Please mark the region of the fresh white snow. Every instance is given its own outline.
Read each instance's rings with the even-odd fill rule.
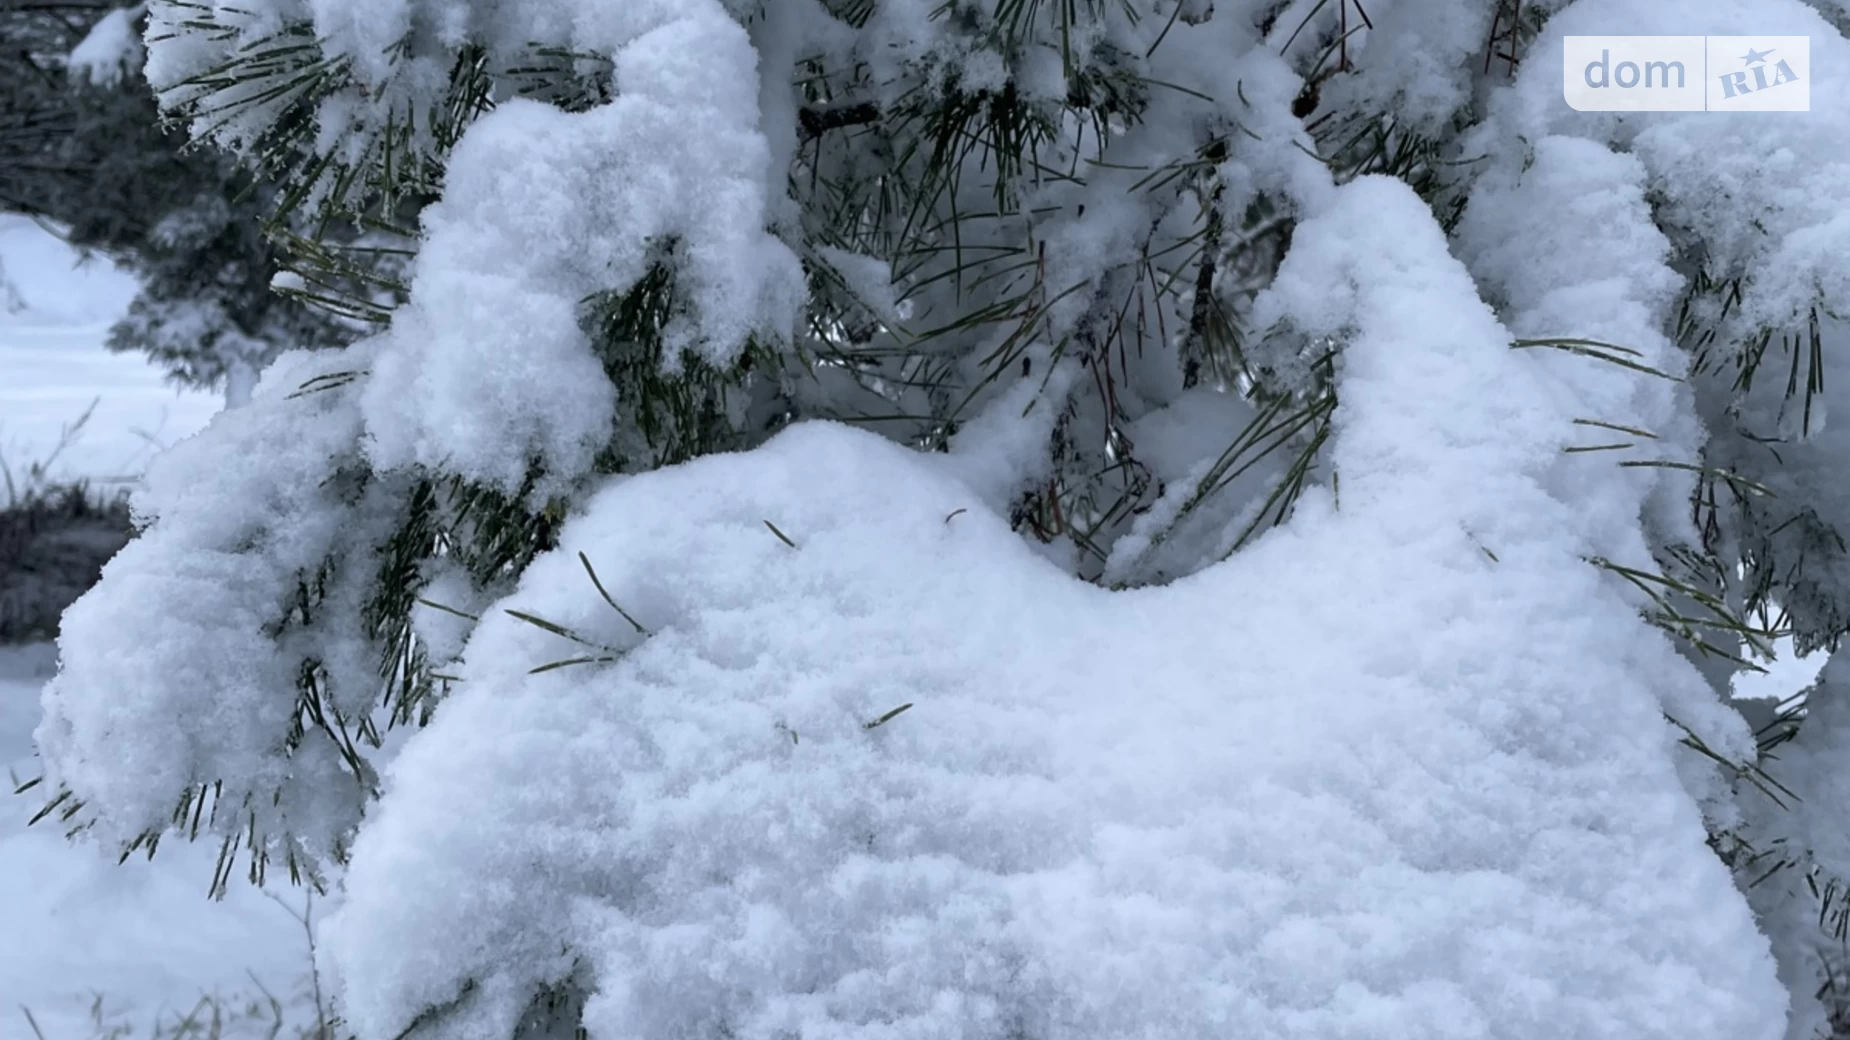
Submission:
[[[32,1037],[25,1008],[48,1040],[89,1040],[96,1033],[91,1011],[100,1006],[105,1023],[133,1026],[144,1037],[157,1020],[171,1024],[208,994],[224,997],[227,1010],[239,1009],[266,989],[282,1003],[287,1020],[303,1020],[308,948],[302,926],[290,915],[303,909],[304,891],[276,888],[285,905],[248,886],[235,886],[223,903],[205,899],[217,847],[168,840],[152,863],[138,857],[120,866],[92,844],[71,845],[55,820],[25,826],[44,801],[42,790],[12,796],[13,787],[41,771],[31,736],[40,719],[40,691],[55,670],[54,646],[0,647],[0,778],[9,781],[0,798],[0,1038]],[[51,475],[113,482],[138,476],[156,450],[199,429],[220,406],[217,394],[177,392],[138,355],[110,354],[101,343],[136,288],[132,279],[100,260],[78,267],[72,250],[29,220],[0,214],[0,264],[25,306],[12,313],[0,312],[0,447],[18,479],[26,465],[51,453],[65,428],[95,404],[88,422],[57,458]]]
[[[1337,190],[1326,211],[1305,222],[1265,309],[1312,335],[1352,332],[1334,457],[1342,493],[1310,492],[1292,521],[1225,563],[1166,587],[1109,594],[1036,556],[944,461],[838,425],[804,423],[757,449],[616,481],[594,498],[467,644],[458,692],[393,763],[383,799],[356,842],[345,906],[326,937],[354,1027],[391,1037],[429,1006],[453,1007],[432,1037],[504,1037],[536,989],[575,976],[594,991],[585,1019],[594,1037],[728,1034],[741,1040],[1027,1036],[1090,1038],[1704,1037],[1767,1040],[1783,1035],[1785,996],[1762,938],[1686,795],[1659,705],[1689,700],[1705,681],[1579,556],[1609,540],[1604,509],[1581,510],[1550,494],[1550,473],[1574,427],[1564,381],[1623,377],[1509,347],[1423,206],[1402,184],[1370,178]],[[1583,495],[1639,498],[1650,488],[1592,472]],[[1229,617],[1254,587],[1268,590],[1267,610]]]
[[[93,85],[116,86],[124,75],[144,59],[143,46],[135,23],[145,12],[145,5],[139,4],[129,7],[118,8],[104,15],[71,53],[68,58],[71,69],[81,72]]]
[[[67,431],[94,406],[89,418],[51,462],[51,477],[83,477],[96,481],[125,482],[137,477],[157,451],[199,430],[221,406],[218,395],[175,389],[139,355],[109,353],[102,346],[110,325],[123,313],[136,290],[135,281],[100,258],[81,263],[73,250],[28,218],[0,214],[0,270],[17,292],[22,308],[11,312],[0,310],[0,458],[19,480],[29,466],[53,456]]]
[[[433,629],[462,679],[430,728],[413,737],[359,831],[346,910],[329,924],[327,964],[362,1035],[388,1037],[435,1007],[441,1040],[504,1037],[540,988],[584,985],[593,1037],[721,1034],[744,1040],[947,1037],[1533,1037],[1773,1040],[1810,964],[1772,950],[1806,931],[1763,932],[1706,839],[1703,813],[1733,809],[1728,773],[1677,744],[1683,729],[1731,760],[1752,759],[1753,734],[1602,566],[1652,567],[1652,545],[1695,536],[1686,506],[1701,436],[1670,329],[1695,239],[1716,250],[1719,277],[1770,271],[1729,322],[1789,323],[1844,289],[1841,131],[1850,45],[1797,0],[1693,2],[1684,32],[1809,31],[1822,39],[1816,118],[1783,122],[1566,115],[1552,77],[1562,32],[1635,31],[1662,3],[1595,0],[1563,12],[1488,106],[1464,217],[1450,240],[1405,184],[1367,177],[1339,188],[1306,151],[1283,34],[1332,5],[1298,0],[1263,30],[1228,7],[1162,55],[1191,101],[1163,104],[1119,140],[1151,162],[1194,153],[1204,119],[1245,130],[1210,179],[1233,213],[1264,193],[1296,222],[1282,269],[1253,305],[1254,348],[1308,387],[1309,357],[1340,347],[1328,479],[1305,493],[1292,520],[1221,563],[1226,543],[1134,526],[1106,574],[1195,573],[1169,585],[1110,594],[1041,557],[1002,521],[1052,428],[1034,381],[1081,383],[1043,352],[939,458],[823,422],[796,425],[757,450],[615,481],[573,502],[561,549],[533,565],[469,638]],[[169,92],[287,18],[307,19],[357,81],[319,101],[320,146],[344,161],[427,104],[464,41],[507,59],[537,41],[610,60],[616,100],[580,113],[511,101],[470,128],[453,154],[406,305],[390,331],[353,349],[279,363],[253,404],[155,465],[143,503],[156,522],[69,617],[67,670],[49,685],[37,739],[109,838],[161,825],[177,788],[222,775],[267,845],[321,856],[357,826],[371,771],[346,785],[329,741],[284,748],[302,662],[327,663],[330,704],[351,716],[369,705],[357,591],[402,479],[417,467],[513,490],[540,464],[543,496],[575,486],[614,435],[620,402],[578,320],[587,295],[631,288],[672,236],[689,298],[664,338],[718,364],[794,325],[802,291],[793,251],[778,237],[793,90],[754,67],[767,54],[786,71],[821,16],[797,3],[744,29],[741,3],[439,0],[274,0],[204,7],[233,27],[156,46],[149,76]],[[1023,212],[1048,212],[1037,271],[1056,291],[1037,348],[1082,329],[1118,260],[1194,219],[1134,187],[1143,171],[1110,166],[1033,190]],[[1029,98],[1065,96],[1064,51],[1034,46],[1014,60],[947,26],[940,0],[890,0],[854,41],[822,48],[866,70],[889,113],[908,91],[1015,82]],[[1331,89],[1379,96],[1415,131],[1436,129],[1482,81],[1472,68],[1490,10],[1469,0],[1385,1],[1357,46],[1397,56]],[[1166,421],[1233,424],[1242,413],[1152,382],[1134,410],[1178,496],[1211,471],[1206,458],[1160,451]],[[1077,46],[1148,56],[1171,27],[1126,5]],[[274,632],[275,603],[324,558],[334,560],[324,619]],[[1511,339],[1558,334],[1617,341],[1665,379]],[[1819,774],[1849,746],[1839,712],[1793,750]],[[1576,453],[1588,426],[1638,432],[1652,458]],[[1827,817],[1793,816],[1789,835],[1842,858]],[[220,132],[250,142],[275,110],[258,103]]]
[[[286,1021],[302,1021],[306,1013],[303,986],[310,961],[307,937],[293,914],[304,909],[305,891],[276,888],[280,903],[251,886],[235,885],[222,903],[204,898],[217,851],[211,843],[189,846],[171,838],[152,862],[136,857],[121,865],[93,845],[68,843],[55,819],[25,826],[44,801],[42,790],[15,796],[9,793],[0,797],[0,1037],[30,1037],[25,1008],[49,1040],[91,1040],[93,1004],[100,998],[106,1022],[132,1024],[145,1037],[153,1024],[190,1011],[202,996],[216,995],[237,1008],[266,990],[283,1004]],[[10,781],[29,779],[40,771],[30,738],[38,718],[39,690],[55,669],[55,648],[43,644],[0,648],[0,769]]]

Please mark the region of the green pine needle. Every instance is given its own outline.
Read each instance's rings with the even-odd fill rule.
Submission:
[[[871,730],[877,728],[911,708],[913,704],[909,702],[887,712],[874,720],[864,725],[864,729]]]
[[[763,523],[778,539],[791,549],[795,549],[799,548],[796,542],[783,532],[773,523],[766,518]]]

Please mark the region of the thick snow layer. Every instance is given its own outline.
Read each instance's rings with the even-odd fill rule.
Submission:
[[[1785,997],[1762,939],[1679,781],[1658,703],[1703,681],[1581,557],[1600,534],[1548,479],[1576,416],[1555,372],[1509,342],[1420,202],[1403,185],[1369,178],[1339,190],[1329,210],[1302,224],[1270,311],[1313,334],[1347,330],[1335,457],[1341,498],[1313,490],[1292,521],[1225,563],[1168,587],[1111,594],[1037,558],[944,462],[835,425],[800,424],[751,454],[716,457],[616,482],[594,498],[467,645],[459,691],[394,764],[383,801],[357,842],[345,906],[327,939],[361,1036],[391,1037],[427,1007],[449,1005],[432,1036],[503,1038],[536,987],[573,976],[593,992],[586,1015],[592,1037],[895,1038],[1463,1037],[1766,1040],[1783,1034]],[[1635,487],[1588,475],[1587,494],[1636,495]],[[1229,614],[1261,588],[1266,609]],[[565,639],[510,609],[574,632]]]
[[[370,779],[348,773],[332,739],[318,727],[289,754],[279,754],[298,715],[302,672],[312,661],[330,727],[355,725],[377,704],[377,648],[364,637],[363,604],[376,565],[370,550],[384,543],[399,516],[390,507],[406,489],[386,478],[365,479],[356,467],[360,422],[356,391],[341,382],[367,360],[364,346],[342,351],[290,353],[268,368],[255,396],[267,407],[224,410],[202,434],[159,456],[132,502],[138,514],[154,522],[104,568],[103,582],[66,610],[60,635],[63,665],[44,696],[45,716],[37,732],[51,786],[66,785],[106,807],[95,832],[106,844],[167,827],[180,791],[212,784],[227,811],[215,813],[207,829],[233,835],[252,827],[266,844],[277,831],[303,838],[315,863],[334,860],[331,847],[359,820]],[[278,611],[300,599],[303,609],[278,625]],[[341,538],[351,538],[364,549],[335,553]]]
[[[1517,87],[1495,100],[1500,119],[1487,125],[1498,134],[1534,141],[1549,133],[1568,133],[1624,144],[1644,166],[1647,190],[1660,202],[1659,221],[1702,242],[1706,272],[1719,281],[1744,276],[1747,287],[1728,328],[1743,340],[1766,326],[1783,332],[1802,327],[1812,306],[1850,296],[1850,280],[1838,259],[1850,241],[1850,220],[1843,215],[1850,200],[1850,162],[1839,143],[1850,133],[1850,44],[1814,7],[1798,0],[1707,0],[1677,5],[1674,31],[1687,35],[1809,35],[1811,42],[1810,111],[1769,117],[1750,113],[1664,113],[1580,114],[1561,104],[1562,36],[1632,33],[1663,22],[1663,5],[1655,0],[1581,0],[1553,17],[1524,60]],[[1721,293],[1705,307],[1718,312]]]
[[[1688,517],[1694,479],[1683,469],[1699,464],[1704,437],[1683,384],[1688,355],[1665,336],[1684,280],[1669,267],[1670,243],[1654,224],[1645,195],[1646,173],[1640,161],[1587,139],[1552,136],[1535,141],[1482,176],[1455,236],[1457,250],[1517,337],[1546,339],[1568,329],[1579,339],[1601,344],[1598,358],[1547,347],[1532,348],[1578,429],[1571,445],[1580,450],[1559,455],[1547,484],[1557,497],[1577,499],[1590,554],[1633,566],[1647,563],[1653,542],[1699,543]],[[1665,710],[1735,762],[1751,760],[1756,752],[1737,715],[1704,689],[1669,686]],[[1647,537],[1640,514],[1657,524]],[[1633,600],[1642,610],[1651,604],[1639,595]]]

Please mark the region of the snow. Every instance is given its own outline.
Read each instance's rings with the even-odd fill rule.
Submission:
[[[111,481],[135,477],[156,451],[199,430],[220,406],[215,395],[175,390],[141,356],[110,353],[101,347],[111,325],[126,309],[136,290],[133,280],[98,258],[81,264],[69,248],[27,218],[0,214],[0,266],[18,291],[25,307],[14,313],[0,312],[0,458],[19,478],[30,465],[52,459],[51,476]],[[94,404],[96,409],[64,450],[51,459],[65,433]]]
[[[1850,202],[1845,186],[1850,165],[1835,143],[1850,131],[1850,43],[1812,7],[1797,0],[1709,0],[1678,6],[1676,32],[1694,35],[1807,35],[1814,41],[1810,111],[1771,118],[1756,114],[1650,113],[1591,115],[1573,112],[1560,105],[1562,36],[1627,33],[1662,16],[1654,0],[1605,0],[1571,5],[1551,20],[1524,64],[1516,88],[1497,100],[1502,130],[1534,140],[1550,132],[1569,133],[1626,145],[1645,167],[1647,188],[1663,203],[1659,218],[1666,227],[1701,236],[1709,274],[1719,280],[1745,275],[1754,283],[1728,328],[1744,339],[1760,327],[1791,328],[1816,301],[1842,300],[1850,284],[1836,259],[1850,240],[1850,223],[1842,216]]]
[[[205,899],[217,848],[169,839],[152,862],[138,857],[122,865],[93,846],[69,844],[56,820],[25,826],[44,801],[42,788],[13,797],[11,787],[41,773],[31,734],[40,719],[40,689],[56,670],[55,648],[45,644],[0,648],[0,771],[9,781],[0,803],[0,1037],[33,1037],[21,1008],[28,1009],[47,1040],[83,1040],[97,1033],[91,1010],[99,998],[104,1025],[132,1026],[142,1036],[157,1019],[170,1025],[205,995],[216,994],[236,1009],[266,989],[283,1004],[286,1021],[304,1021],[303,982],[310,957],[302,927],[291,915],[303,908],[303,891],[279,890],[284,906],[255,888],[234,889],[223,903]],[[155,450],[202,427],[220,404],[214,394],[176,393],[140,356],[108,353],[102,342],[136,290],[133,281],[100,260],[80,266],[64,244],[25,218],[0,215],[0,264],[17,285],[25,308],[0,317],[0,447],[14,472],[51,454],[64,429],[95,403],[91,417],[50,468],[54,477],[112,481],[138,476]],[[255,1027],[227,1039],[266,1032]]]
[[[771,169],[771,147],[759,127],[761,86],[751,37],[717,0],[513,5],[316,0],[306,6],[329,54],[350,59],[356,86],[323,102],[321,126],[330,137],[357,142],[428,101],[434,57],[398,53],[408,25],[429,23],[503,47],[542,40],[569,51],[609,57],[615,100],[575,114],[522,98],[509,100],[472,124],[447,160],[443,200],[421,215],[424,234],[408,306],[397,316],[365,391],[369,457],[383,469],[415,464],[436,467],[512,492],[538,463],[546,477],[536,496],[556,494],[585,473],[611,438],[616,394],[580,323],[587,297],[627,292],[673,249],[677,309],[662,335],[662,355],[672,371],[686,352],[724,368],[755,338],[770,346],[793,336],[806,290],[803,268],[791,248],[765,229],[777,201],[786,198],[786,171]],[[147,75],[170,103],[190,90],[185,77],[203,60],[185,40],[156,48]],[[264,25],[263,9],[290,6],[273,3],[214,12],[234,24]],[[240,125],[213,120],[226,139],[238,138]],[[192,16],[156,11],[156,39],[163,19]]]
[[[1501,301],[1514,336],[1544,339],[1564,329],[1593,342],[1622,345],[1608,354],[1662,374],[1657,377],[1604,360],[1538,347],[1537,365],[1550,370],[1581,428],[1572,445],[1624,445],[1610,450],[1559,454],[1549,481],[1556,498],[1579,499],[1589,555],[1654,572],[1644,519],[1658,523],[1651,535],[1674,543],[1698,541],[1687,517],[1693,482],[1686,472],[1637,462],[1697,464],[1704,438],[1679,380],[1686,372],[1688,356],[1664,335],[1684,280],[1669,267],[1670,243],[1654,224],[1645,196],[1646,171],[1639,161],[1582,138],[1546,137],[1534,142],[1516,164],[1485,174],[1457,231],[1458,251],[1491,298]],[[1706,691],[1679,692],[1663,705],[1669,714],[1735,762],[1753,759],[1753,745],[1737,714]],[[1611,425],[1649,435],[1615,434]],[[1585,493],[1591,480],[1607,493]],[[1639,594],[1633,601],[1642,610],[1651,604]]]
[[[1398,125],[1426,133],[1436,129],[1472,98],[1473,88],[1482,75],[1485,44],[1498,4],[1464,0],[1391,0],[1366,4],[1364,16],[1341,5],[1299,5],[1280,14],[1270,39],[1276,48],[1294,38],[1295,50],[1312,56],[1327,45],[1313,29],[1321,26],[1333,36],[1341,29],[1349,30],[1346,51],[1357,73],[1328,79],[1324,101],[1325,111],[1357,106],[1367,111],[1393,113]],[[1335,65],[1340,56],[1329,55],[1325,61]],[[1299,31],[1308,16],[1312,27]]]
[[[168,826],[179,792],[208,783],[225,806],[250,807],[213,814],[207,830],[224,837],[254,832],[261,848],[276,859],[306,851],[314,864],[334,861],[334,845],[359,819],[371,778],[348,773],[331,730],[349,730],[373,710],[379,688],[377,647],[364,635],[363,606],[377,564],[371,548],[383,544],[399,518],[390,503],[405,492],[405,478],[368,478],[356,467],[360,426],[358,395],[338,374],[367,362],[362,348],[286,354],[266,370],[253,399],[269,405],[222,411],[204,432],[156,458],[132,504],[152,524],[104,567],[104,582],[66,610],[60,633],[63,668],[47,689],[37,741],[47,758],[47,784],[68,786],[110,809],[96,821],[96,836],[107,845]],[[332,721],[285,755],[278,754],[298,716],[302,673],[315,669],[317,705]],[[305,607],[278,627],[278,607],[300,599]],[[341,538],[352,538],[364,549],[334,552]],[[134,653],[121,649],[125,634],[135,634]],[[304,575],[315,575],[315,594],[303,590]],[[134,690],[136,696],[98,695],[102,690]]]
[[[353,1027],[389,1037],[430,1006],[434,1038],[505,1037],[537,989],[573,980],[587,988],[590,1036],[1007,1037],[1661,1037],[1766,1040],[1783,1035],[1786,998],[1762,938],[1683,789],[1659,703],[1706,689],[1703,678],[1581,557],[1604,533],[1587,499],[1639,500],[1633,481],[1593,473],[1566,499],[1548,476],[1574,429],[1569,376],[1510,342],[1423,206],[1402,184],[1368,178],[1340,189],[1305,223],[1264,311],[1309,333],[1347,335],[1334,454],[1342,494],[1311,490],[1293,520],[1226,562],[1164,588],[1108,593],[1045,562],[957,477],[966,467],[830,423],[798,424],[759,449],[618,480],[593,497],[467,644],[456,694],[392,764],[383,798],[356,843],[345,905],[325,935]],[[1262,587],[1268,607],[1228,624],[1227,607]]]
[[[290,915],[303,909],[304,892],[281,890],[282,906],[251,886],[234,889],[223,903],[204,898],[217,850],[214,844],[190,846],[174,839],[151,862],[138,857],[120,865],[93,846],[69,844],[54,820],[25,827],[44,800],[40,790],[0,796],[0,912],[6,941],[0,943],[0,1037],[31,1036],[20,1008],[27,1008],[48,1040],[78,1040],[92,1036],[91,1004],[101,997],[106,1019],[146,1030],[151,1021],[187,1012],[203,994],[218,994],[232,1004],[266,989],[283,1003],[289,1021],[303,1019],[301,985],[310,962],[301,925]],[[29,735],[37,717],[39,687],[55,670],[53,646],[0,647],[0,767],[22,782],[39,772]]]
[[[92,84],[109,87],[118,86],[124,74],[143,61],[143,48],[136,24],[144,13],[145,5],[138,5],[115,9],[105,14],[71,52],[68,59],[71,69],[83,74]]]
[[[1789,638],[1776,641],[1773,646],[1776,655],[1774,659],[1761,665],[1764,671],[1744,671],[1735,676],[1731,685],[1732,695],[1738,699],[1772,701],[1782,701],[1799,693],[1816,681],[1829,655],[1822,653],[1799,655]]]
[[[1151,575],[1192,573],[1230,552],[1277,481],[1284,465],[1278,454],[1259,455],[1256,449],[1276,439],[1255,435],[1268,427],[1252,425],[1262,414],[1239,394],[1198,386],[1183,393],[1165,407],[1139,418],[1127,431],[1135,456],[1145,462],[1164,489],[1158,501],[1113,548],[1104,573],[1108,582],[1146,583]],[[1178,516],[1188,503],[1205,506],[1188,518]]]
[[[1781,956],[1782,978],[1797,995],[1790,1036],[1805,1037],[1829,1034],[1828,1015],[1842,1016],[1841,974],[1835,992],[1824,987],[1830,968],[1842,964],[1821,940],[1824,926],[1844,910],[1841,891],[1834,891],[1820,911],[1813,885],[1841,884],[1845,865],[1850,863],[1850,842],[1836,816],[1850,795],[1850,777],[1841,766],[1850,744],[1850,658],[1835,654],[1824,666],[1806,700],[1808,715],[1796,738],[1776,748],[1768,768],[1781,782],[1804,792],[1803,800],[1758,815],[1757,825],[1746,834],[1755,848],[1768,854],[1759,866],[1766,879],[1748,892]]]
[[[473,124],[449,162],[444,200],[428,214],[412,297],[368,386],[366,411],[372,458],[384,468],[421,462],[513,491],[537,458],[551,474],[547,492],[585,471],[610,437],[615,393],[580,324],[581,301],[596,292],[624,292],[664,259],[661,242],[678,241],[677,289],[688,309],[664,330],[663,356],[672,370],[685,349],[722,366],[734,360],[752,334],[786,341],[795,327],[804,291],[802,268],[788,248],[766,233],[769,154],[757,127],[758,89],[754,54],[745,31],[710,1],[642,16],[587,18],[586,45],[614,56],[618,99],[585,113],[568,113],[534,102],[511,102]]]
[[[1730,759],[1752,759],[1753,734],[1703,673],[1638,616],[1648,601],[1588,558],[1658,571],[1652,550],[1697,540],[1688,497],[1703,433],[1687,386],[1512,338],[1570,335],[1621,344],[1635,362],[1680,378],[1683,353],[1665,336],[1688,273],[1748,280],[1742,307],[1698,315],[1733,340],[1797,325],[1845,291],[1844,41],[1797,0],[1699,0],[1679,9],[1682,32],[1808,32],[1820,38],[1816,111],[1795,120],[1564,113],[1553,78],[1561,34],[1636,31],[1662,4],[1583,0],[1555,17],[1506,90],[1476,72],[1491,8],[1464,0],[1380,0],[1348,47],[1361,71],[1328,81],[1322,109],[1392,110],[1397,131],[1445,138],[1462,102],[1489,103],[1453,177],[1472,200],[1451,242],[1405,186],[1368,178],[1337,189],[1291,109],[1345,3],[1190,5],[1180,27],[1125,4],[1014,53],[985,5],[883,1],[863,31],[824,32],[819,5],[587,0],[261,0],[156,12],[156,30],[208,14],[230,31],[183,33],[155,48],[148,75],[184,108],[189,78],[294,19],[354,78],[316,99],[319,149],[356,163],[400,120],[399,154],[434,154],[430,118],[460,47],[480,44],[492,75],[541,45],[610,59],[615,101],[578,113],[513,99],[469,127],[450,159],[406,307],[378,340],[271,370],[248,416],[227,416],[157,466],[140,506],[157,523],[74,612],[39,738],[113,839],[160,823],[177,789],[225,775],[267,849],[325,858],[360,824],[349,907],[332,925],[326,961],[363,1036],[387,1036],[436,1007],[435,1036],[502,1040],[541,988],[582,986],[591,1036],[1088,1037],[1775,1037],[1812,1023],[1791,893],[1770,914],[1780,966],[1704,832],[1740,824],[1726,772],[1677,744],[1682,726]],[[784,73],[812,49],[889,110],[953,84],[1064,99],[1072,60],[1169,78],[1103,156],[1061,139],[1038,158],[1087,172],[1028,186],[987,247],[1044,246],[1031,275],[999,259],[972,288],[910,268],[908,307],[930,326],[995,303],[1053,302],[1039,325],[973,327],[932,347],[975,385],[947,454],[927,458],[838,426],[799,424],[760,449],[585,489],[627,406],[583,327],[584,303],[625,291],[672,254],[679,300],[662,345],[722,366],[788,336],[805,301],[793,239],[812,232],[786,193],[796,95]],[[1049,344],[1092,346],[1100,315],[1146,301],[1126,257],[1168,254],[1201,226],[1193,201],[1240,213],[1258,199],[1294,226],[1283,270],[1240,321],[1254,366],[1307,391],[1311,357],[1337,347],[1335,436],[1291,522],[1215,566],[1273,474],[1256,470],[1181,528],[1171,522],[1215,465],[1202,445],[1251,419],[1246,401],[1140,371],[1106,409]],[[454,570],[426,561],[433,595],[486,621],[421,607],[414,621],[457,688],[395,766],[377,807],[318,734],[294,749],[295,679],[311,661],[330,668],[329,703],[351,716],[367,710],[369,644],[348,620],[407,469],[497,486],[570,506],[564,542],[496,606]],[[1006,528],[1010,499],[1074,474],[1046,445],[1099,444],[1121,418],[1166,490],[1106,548],[1106,579],[1173,585],[1113,593],[1074,580],[1076,545],[1030,546]],[[881,261],[803,242],[878,319],[899,316]],[[275,635],[274,606],[328,559],[329,619]],[[904,159],[816,143],[813,174],[905,179]],[[1829,435],[1793,452],[1794,510],[1843,504],[1814,490],[1840,448]],[[1221,169],[1188,173],[1188,194],[1139,187],[1151,168],[1197,156],[1205,133],[1229,139]],[[251,148],[285,96],[242,107],[234,88],[220,142]],[[1828,815],[1756,827],[1850,862]],[[1830,791],[1841,704],[1795,756]],[[990,380],[973,361],[1021,334],[1022,377]],[[1010,189],[971,175],[924,219]],[[1582,452],[1589,428],[1638,432],[1626,455]],[[1821,615],[1837,591],[1781,589],[1795,612]]]

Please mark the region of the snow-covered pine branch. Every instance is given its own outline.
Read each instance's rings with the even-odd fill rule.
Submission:
[[[40,745],[66,821],[128,846],[176,829],[346,884],[328,943],[349,1023],[361,1036],[511,1037],[524,1025],[615,1036],[1071,1038],[1143,1035],[1810,1038],[1833,1013],[1811,885],[1743,890],[1775,852],[1840,901],[1842,800],[1772,805],[1781,783],[1838,790],[1830,669],[1789,780],[1727,697],[1730,675],[1779,634],[1828,647],[1850,626],[1825,374],[1840,311],[1850,42],[1798,0],[1702,0],[1677,7],[1675,33],[1810,35],[1815,63],[1810,115],[1574,114],[1561,105],[1562,36],[1637,31],[1668,16],[1647,0],[1488,4],[1472,0],[849,0],[484,3],[467,0],[150,0],[147,76],[196,137],[237,151],[295,222],[422,212],[406,300],[379,334],[346,350],[290,354],[267,371],[253,401],[168,457],[138,504],[148,527],[68,616]],[[380,780],[388,726],[415,729]]]

